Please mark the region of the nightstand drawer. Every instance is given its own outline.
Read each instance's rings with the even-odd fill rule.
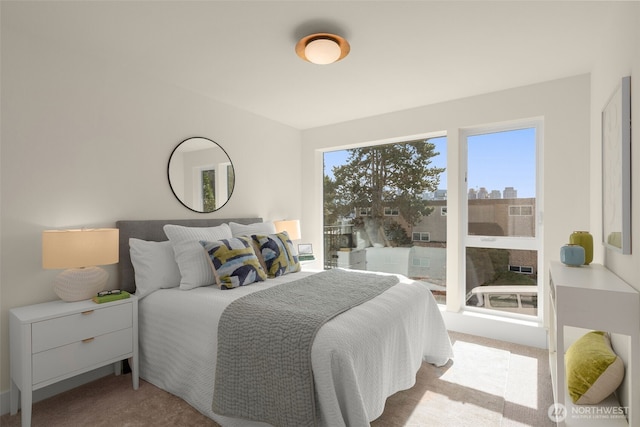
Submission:
[[[121,304],[113,306],[108,306],[70,315],[33,323],[32,332],[33,353],[37,353],[76,342],[89,338],[132,327],[132,304]]]
[[[133,328],[128,328],[96,337],[86,337],[85,341],[79,341],[38,353],[33,355],[32,366],[32,381],[33,385],[94,366],[98,366],[119,356],[124,356],[133,352]]]

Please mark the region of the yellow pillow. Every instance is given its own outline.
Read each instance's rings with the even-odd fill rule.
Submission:
[[[597,404],[606,398],[618,388],[624,377],[624,363],[614,352],[611,347],[609,335],[601,331],[593,331],[586,334],[571,345],[565,355],[567,385],[572,401],[576,404]]]

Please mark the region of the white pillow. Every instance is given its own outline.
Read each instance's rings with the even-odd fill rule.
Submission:
[[[163,227],[164,231],[172,245],[175,257],[177,263],[181,274],[180,289],[188,290],[198,287],[211,285],[215,283],[215,278],[210,266],[208,256],[199,241],[215,241],[232,238],[231,229],[226,223],[215,227],[190,227],[168,224]]]
[[[130,255],[131,261],[134,268],[134,273],[136,285],[136,295],[141,298],[159,289],[171,288],[179,286],[181,278],[180,272],[174,257],[173,247],[169,241],[158,242],[141,240],[134,238],[129,238]]]
[[[233,237],[244,236],[250,236],[256,234],[275,234],[276,232],[275,226],[273,222],[260,222],[247,225],[233,222],[229,222],[229,224]]]

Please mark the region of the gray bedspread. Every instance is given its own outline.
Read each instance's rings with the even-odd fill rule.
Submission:
[[[341,313],[363,303],[387,290],[399,281],[397,277],[333,269],[239,298],[227,307],[220,318],[218,333],[218,353],[212,409],[217,414],[267,422],[278,427],[303,427],[316,425],[314,387],[311,359],[311,349],[316,333],[324,323]]]

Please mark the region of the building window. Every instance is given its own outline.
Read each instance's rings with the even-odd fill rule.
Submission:
[[[513,206],[509,206],[509,215],[512,216],[533,216],[533,206],[529,205],[511,205]]]
[[[371,207],[364,207],[359,209],[359,216],[371,216]]]
[[[447,208],[448,207],[444,206],[442,208],[441,206],[440,212],[441,216],[447,216]]]
[[[384,215],[387,216],[399,216],[399,209],[397,208],[385,207],[384,210]]]
[[[412,240],[414,241],[423,242],[430,242],[430,233],[428,232],[415,232],[411,233],[413,234]]]
[[[509,265],[508,267],[508,271],[524,274],[533,274],[534,270],[533,267],[529,266],[523,266]]]

